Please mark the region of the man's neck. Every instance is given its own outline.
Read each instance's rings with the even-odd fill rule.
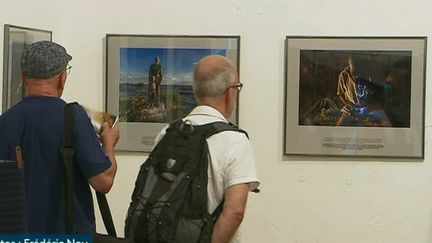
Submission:
[[[27,87],[28,95],[29,96],[44,96],[55,97],[59,97],[59,95],[58,91],[56,87],[52,87],[48,85],[30,85]]]
[[[231,115],[226,113],[228,113],[228,112],[227,108],[224,102],[219,101],[210,99],[206,99],[199,102],[199,105],[204,105],[209,106],[217,110],[226,118],[227,118]]]
[[[26,95],[29,96],[40,96],[55,97],[59,97],[57,93],[47,92],[30,92]]]
[[[37,81],[33,80],[29,80],[26,82],[27,88],[27,92],[29,96],[44,96],[55,97],[59,97],[58,82],[57,80],[43,80]]]

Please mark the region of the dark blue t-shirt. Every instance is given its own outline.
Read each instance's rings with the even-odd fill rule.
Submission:
[[[21,145],[25,167],[26,213],[28,233],[65,233],[64,206],[64,164],[61,150],[63,141],[64,123],[64,108],[66,103],[61,98],[51,97],[30,96],[25,98],[16,105],[0,116],[0,160],[16,160],[15,147]],[[95,222],[92,196],[87,179],[106,170],[112,165],[101,147],[90,120],[81,106],[74,105],[74,141],[75,156],[74,171],[74,197],[75,225],[78,230],[95,231]]]

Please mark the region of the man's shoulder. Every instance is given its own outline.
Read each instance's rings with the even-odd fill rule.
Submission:
[[[87,118],[89,119],[85,108],[77,102],[70,102],[72,103],[67,103],[67,105],[72,105],[73,114],[75,118],[84,119],[88,120],[87,119]]]
[[[210,125],[210,124],[223,122],[225,123],[233,129],[228,130],[224,130],[221,128],[217,128],[215,129],[220,129],[222,131],[218,131],[208,139],[213,138],[215,138],[218,140],[224,140],[230,143],[230,144],[240,142],[247,142],[248,140],[247,132],[239,128],[233,127],[226,122],[221,120],[214,120],[203,122],[197,122],[196,120],[186,117],[181,120],[191,122],[192,125],[197,126],[201,126]],[[171,124],[175,123],[173,122],[166,125],[161,129],[157,135],[155,140],[155,144],[157,144],[166,133]]]
[[[17,112],[17,108],[15,106],[13,107],[12,107],[7,110],[2,114],[0,116],[0,121],[7,119],[12,116],[16,115],[17,114],[16,110]]]
[[[210,137],[209,139],[215,140],[216,142],[220,142],[230,144],[232,145],[249,143],[249,140],[245,133],[239,130],[225,130],[227,131],[222,131]]]
[[[84,107],[77,102],[73,102],[71,103],[67,103],[70,104],[74,107],[73,108],[74,112],[84,113],[85,114],[86,112]]]

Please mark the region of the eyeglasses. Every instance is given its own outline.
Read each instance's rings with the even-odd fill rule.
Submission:
[[[236,88],[238,92],[240,92],[243,86],[243,84],[242,83],[238,83],[234,85],[231,85],[227,88],[225,92],[226,92],[231,88]]]
[[[71,71],[72,66],[70,65],[68,65],[65,70],[67,71],[65,72],[69,75]]]

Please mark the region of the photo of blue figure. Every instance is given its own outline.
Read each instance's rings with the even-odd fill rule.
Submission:
[[[119,91],[120,91],[119,121],[124,122],[147,122],[166,123],[182,117],[189,113],[196,106],[196,102],[193,94],[192,85],[193,71],[197,62],[202,58],[208,55],[217,55],[226,56],[226,49],[197,49],[175,48],[120,48],[120,70]]]
[[[340,126],[373,127],[410,127],[411,97],[411,51],[371,51],[311,50],[302,50],[300,54],[300,78],[299,101],[299,125]]]
[[[353,125],[371,127],[392,127],[392,124],[384,109],[382,104],[384,96],[384,87],[380,85],[375,84],[370,81],[366,81],[362,79],[358,78],[358,86],[359,92],[358,96],[359,102],[355,108],[350,112],[352,113],[342,112],[341,116],[336,125]]]

